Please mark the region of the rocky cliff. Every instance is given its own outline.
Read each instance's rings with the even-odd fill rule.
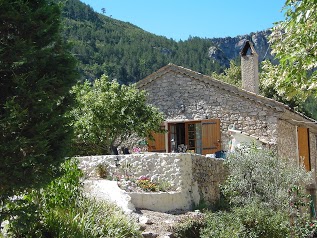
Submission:
[[[213,43],[214,46],[210,47],[208,52],[208,56],[223,65],[229,66],[229,61],[238,58],[241,50],[246,40],[252,41],[259,56],[259,61],[266,59],[272,60],[274,58],[271,54],[271,49],[269,48],[268,37],[271,32],[268,30],[264,31],[253,33],[248,34],[250,35],[245,35],[233,37],[218,38],[214,38],[210,39]]]

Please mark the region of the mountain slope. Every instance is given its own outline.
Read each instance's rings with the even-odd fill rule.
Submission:
[[[63,10],[63,17],[64,27],[63,32],[65,39],[71,43],[72,52],[78,60],[78,69],[83,80],[88,79],[92,81],[103,74],[107,74],[112,79],[116,79],[121,83],[127,84],[136,82],[169,63],[173,63],[210,76],[212,72],[221,73],[225,68],[229,67],[230,60],[235,60],[239,65],[240,58],[239,54],[243,45],[245,40],[252,40],[259,55],[260,62],[264,59],[273,60],[269,47],[267,38],[271,31],[262,31],[243,36],[207,39],[208,38],[191,37],[187,40],[177,42],[173,40],[147,32],[132,24],[120,21],[104,15],[97,13],[90,7],[78,0],[66,0]],[[310,98],[306,103],[300,106],[305,114],[317,118],[316,101]]]
[[[222,72],[224,68],[229,67],[229,60],[238,58],[241,44],[236,44],[245,38],[250,38],[250,36],[242,36],[234,38],[224,38],[204,39],[197,37],[191,37],[187,40],[177,42],[162,36],[158,36],[145,31],[138,27],[129,23],[123,22],[101,14],[94,12],[92,8],[83,3],[78,0],[68,0],[65,4],[63,12],[64,30],[64,35],[66,39],[72,43],[72,51],[79,62],[79,70],[83,79],[93,80],[105,73],[111,78],[115,78],[122,83],[133,83],[145,77],[168,63],[172,63],[183,66],[202,73],[209,75],[213,72]],[[253,37],[255,42],[259,42],[259,47],[266,48],[267,41],[265,41],[262,33],[256,33]]]

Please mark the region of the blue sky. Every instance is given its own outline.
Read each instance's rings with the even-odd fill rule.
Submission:
[[[131,23],[149,32],[177,40],[186,40],[190,36],[196,36],[204,38],[221,37],[242,35],[271,28],[273,23],[284,19],[284,15],[281,11],[286,0],[187,0],[80,0],[91,6],[95,11],[100,12],[102,8],[106,8],[106,15],[116,19]]]

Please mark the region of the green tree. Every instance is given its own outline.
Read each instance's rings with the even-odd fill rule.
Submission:
[[[231,60],[230,63],[230,67],[226,69],[225,69],[223,73],[218,74],[215,72],[212,73],[212,77],[214,77],[214,78],[230,84],[241,88],[242,84],[241,73],[241,67],[237,65],[235,61]]]
[[[316,95],[317,90],[317,73],[316,69],[317,65],[317,4],[316,0],[287,0],[284,7],[285,13],[285,20],[279,23],[272,29],[272,33],[270,36],[270,41],[272,49],[272,53],[276,53],[276,57],[281,64],[273,65],[269,62],[264,63],[265,76],[264,85],[265,86],[274,88],[279,95],[289,99],[295,97],[304,100],[308,95],[312,94]]]
[[[163,121],[163,115],[154,107],[146,103],[146,95],[145,91],[140,91],[133,85],[121,85],[116,81],[110,81],[107,76],[103,75],[100,79],[96,79],[92,85],[87,81],[83,84],[79,84],[74,87],[73,92],[76,96],[77,106],[71,113],[74,118],[73,126],[75,134],[75,139],[74,143],[77,154],[85,155],[92,154],[111,154],[112,148],[118,146],[133,135],[141,137],[149,136],[151,131],[160,131],[160,126]]]
[[[59,6],[47,0],[27,1],[23,0],[11,1],[0,0],[0,7],[0,145],[0,207],[7,198],[31,188],[41,187],[51,181],[57,174],[58,167],[65,157],[69,155],[67,147],[71,131],[68,120],[65,116],[72,101],[69,91],[74,84],[77,76],[75,68],[75,63],[60,35],[60,11]]]

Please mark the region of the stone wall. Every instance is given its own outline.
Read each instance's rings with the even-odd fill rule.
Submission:
[[[185,75],[176,74],[171,71],[161,76],[160,80],[153,80],[151,83],[142,85],[141,89],[148,91],[148,102],[157,107],[164,113],[167,121],[177,120],[212,119],[221,119],[222,141],[222,146],[225,150],[229,138],[228,137],[227,130],[229,125],[235,125],[236,129],[258,138],[262,141],[270,143],[276,143],[277,133],[277,124],[278,112],[271,108],[218,87],[211,82],[207,84],[201,80]]]
[[[80,164],[79,168],[83,170],[87,179],[97,177],[96,168],[99,164],[107,164],[109,173],[113,175],[118,169],[116,165],[115,160],[119,159],[120,166],[127,169],[126,165],[129,165],[128,173],[135,178],[144,175],[148,176],[152,179],[159,181],[166,181],[170,183],[172,187],[172,191],[168,192],[134,192],[128,193],[134,206],[138,208],[144,208],[164,212],[178,209],[185,210],[193,209],[193,205],[198,205],[201,200],[209,204],[220,198],[219,184],[225,180],[227,173],[223,165],[223,160],[219,159],[208,158],[200,155],[185,153],[146,153],[142,154],[119,155],[117,156],[110,155],[104,156],[93,156],[79,157]]]
[[[310,132],[309,135],[310,152],[310,156],[311,168],[314,172],[315,178],[317,183],[317,175],[316,177],[317,166],[316,162],[317,156],[317,135],[314,133]]]
[[[201,199],[210,204],[220,199],[220,186],[225,180],[229,174],[227,169],[224,167],[222,159],[214,160],[216,159],[209,159],[204,156],[199,156],[197,154],[193,160],[193,180],[197,182],[199,194]]]
[[[283,158],[287,158],[298,159],[297,142],[297,137],[296,126],[284,120],[279,120],[278,123],[278,135],[279,133],[278,142],[278,155]]]

